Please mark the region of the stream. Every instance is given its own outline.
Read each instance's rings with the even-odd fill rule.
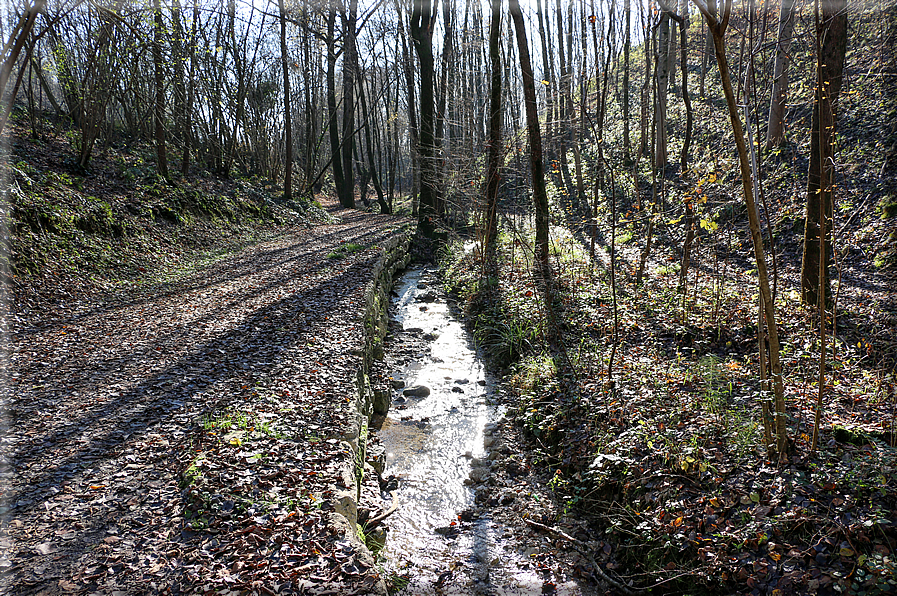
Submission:
[[[404,594],[477,595],[583,594],[574,582],[548,578],[531,557],[533,551],[516,538],[513,530],[494,520],[491,508],[477,498],[479,488],[469,480],[472,470],[479,481],[487,473],[491,455],[487,448],[498,440],[491,434],[503,413],[503,407],[491,404],[493,381],[462,322],[451,311],[434,270],[410,269],[397,281],[391,306],[392,326],[401,342],[413,347],[401,356],[387,356],[392,379],[396,381],[393,402],[377,436],[386,453],[385,477],[394,476],[399,480],[395,494],[401,506],[388,521],[389,534],[381,558],[388,572],[408,579]],[[425,397],[404,396],[404,389],[425,385],[431,392]]]

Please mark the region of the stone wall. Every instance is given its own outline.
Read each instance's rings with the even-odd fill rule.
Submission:
[[[331,516],[331,524],[334,529],[356,544],[359,556],[365,566],[374,566],[373,557],[357,536],[358,507],[367,451],[368,424],[374,408],[374,397],[369,377],[372,361],[378,357],[382,357],[382,341],[386,334],[388,323],[389,292],[392,287],[395,274],[406,266],[410,259],[409,249],[412,227],[408,226],[380,245],[382,253],[371,271],[371,279],[365,291],[364,300],[365,307],[364,320],[365,337],[363,346],[356,348],[355,353],[363,357],[355,376],[355,391],[354,418],[350,420],[341,438],[347,451],[354,454],[354,458],[347,460],[340,472],[343,486],[351,488],[335,489],[333,505],[336,515]],[[371,593],[386,594],[386,584],[380,580]]]

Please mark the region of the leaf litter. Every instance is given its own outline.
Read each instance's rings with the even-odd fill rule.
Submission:
[[[340,210],[339,221],[311,228],[291,228],[274,240],[258,243],[177,281],[144,290],[127,301],[91,304],[92,308],[33,327],[22,325],[11,329],[3,404],[7,417],[2,439],[2,527],[0,531],[0,589],[18,594],[144,594],[229,593],[236,594],[367,593],[380,579],[369,557],[334,524],[334,491],[345,484],[340,471],[355,458],[348,443],[340,441],[354,413],[355,376],[362,360],[351,351],[363,344],[364,293],[382,242],[404,230],[403,219]],[[325,257],[346,241],[365,248],[336,259]]]

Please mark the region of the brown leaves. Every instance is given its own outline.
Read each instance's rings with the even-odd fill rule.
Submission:
[[[349,416],[347,399],[359,360],[346,352],[363,338],[359,293],[369,279],[374,252],[360,253],[323,272],[318,254],[342,235],[369,244],[388,235],[389,220],[351,212],[345,224],[329,226],[326,237],[306,232],[254,246],[224,262],[148,293],[138,301],[113,307],[92,303],[90,312],[61,326],[30,330],[12,339],[10,410],[17,417],[14,432],[4,436],[3,454],[12,464],[4,478],[10,523],[0,531],[0,566],[7,570],[1,585],[33,585],[65,591],[155,593],[169,588],[194,593],[232,589],[256,589],[282,593],[322,583],[349,595],[376,573],[355,560],[353,546],[340,543],[328,524],[330,489],[343,481],[340,471],[353,457],[339,441]],[[296,329],[296,313],[304,310],[302,330]]]

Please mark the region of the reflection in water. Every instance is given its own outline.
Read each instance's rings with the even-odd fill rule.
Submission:
[[[430,271],[412,270],[405,274],[396,288],[399,297],[393,300],[393,318],[407,330],[417,328],[422,336],[433,337],[430,352],[391,374],[409,385],[426,385],[432,392],[426,398],[397,398],[405,409],[392,408],[379,433],[380,442],[387,452],[386,474],[401,479],[397,493],[400,508],[387,522],[390,529],[384,556],[389,571],[411,578],[405,595],[439,594],[527,595],[543,593],[544,578],[533,569],[532,561],[484,511],[461,533],[451,531],[461,512],[474,506],[474,492],[462,483],[470,471],[470,457],[484,457],[484,425],[501,417],[501,409],[486,403],[492,384],[466,330],[451,314],[443,297],[434,300],[433,289],[438,282]],[[574,584],[558,584],[554,594],[580,594]]]

